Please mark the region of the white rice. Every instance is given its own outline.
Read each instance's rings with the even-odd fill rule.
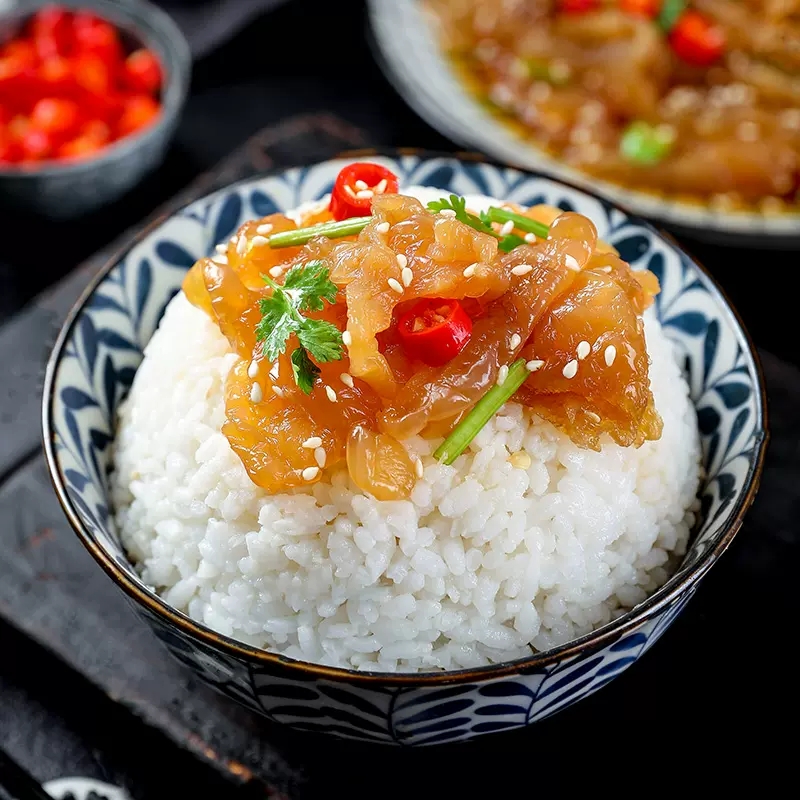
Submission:
[[[170,304],[120,412],[112,488],[122,540],[146,583],[156,588],[167,602],[218,632],[292,658],[352,669],[411,672],[472,667],[519,658],[561,644],[604,624],[641,601],[665,581],[684,552],[694,516],[700,454],[695,415],[671,345],[650,311],[645,319],[653,392],[664,423],[663,437],[636,450],[607,443],[599,453],[578,448],[552,426],[511,403],[495,416],[452,467],[442,466],[430,456],[438,443],[416,438],[406,443],[411,454],[420,456],[425,472],[408,501],[379,502],[355,488],[343,467],[311,489],[270,496],[253,484],[220,430],[224,417],[224,379],[237,358],[212,322],[180,294]]]

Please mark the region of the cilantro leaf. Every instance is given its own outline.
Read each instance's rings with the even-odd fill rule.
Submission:
[[[291,359],[292,369],[295,382],[300,389],[306,394],[310,394],[313,389],[313,385],[316,378],[320,373],[319,369],[309,358],[305,349],[298,347],[292,352]]]
[[[284,291],[289,293],[296,308],[300,311],[321,311],[324,306],[323,300],[327,300],[331,304],[335,302],[338,288],[330,279],[328,270],[321,261],[315,260],[292,267],[287,274],[283,286]]]
[[[299,344],[290,355],[295,383],[304,393],[310,394],[320,370],[311,359],[315,359],[319,362],[327,362],[341,359],[343,354],[342,334],[336,326],[328,321],[305,318],[302,312],[323,310],[325,301],[334,303],[338,290],[335,284],[330,280],[329,271],[321,261],[316,260],[294,266],[287,274],[283,285],[278,284],[267,275],[262,276],[264,280],[272,289],[272,295],[260,301],[261,319],[256,327],[256,340],[263,343],[263,351],[266,358],[273,362],[286,351],[290,337],[296,334]]]
[[[342,334],[336,326],[326,320],[305,319],[298,332],[298,337],[301,345],[318,361],[323,363],[341,359],[343,352]]]
[[[525,244],[525,240],[515,234],[510,234],[501,238],[498,244],[498,248],[502,251],[507,253],[519,246]]]
[[[451,194],[449,199],[443,199],[436,201],[430,201],[427,205],[429,210],[437,212],[448,209],[454,211],[457,219],[463,223],[481,232],[490,234],[496,237],[497,235],[491,227],[478,216],[467,211],[466,206],[466,198]]]
[[[272,296],[265,298],[260,301],[261,320],[256,327],[256,341],[264,342],[263,351],[266,358],[273,363],[286,348],[286,343],[291,334],[297,331],[298,323],[293,314],[291,305],[284,292],[274,292]]]

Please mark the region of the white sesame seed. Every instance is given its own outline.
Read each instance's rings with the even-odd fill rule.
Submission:
[[[277,386],[272,386],[272,390],[275,395],[280,398],[284,397],[284,390],[281,388]]]
[[[570,78],[572,71],[570,65],[565,61],[560,59],[551,60],[549,67],[549,76],[554,83],[561,83],[565,82]]]
[[[326,394],[328,398],[331,402],[337,402],[337,397],[336,392],[329,386],[325,387]]]
[[[583,360],[590,354],[591,350],[591,346],[589,342],[583,339],[577,346],[576,352],[579,360]]]
[[[510,343],[510,347],[513,351],[520,345],[522,340],[520,334],[515,333],[511,336]]]
[[[322,446],[322,437],[314,436],[309,438],[302,443],[303,448],[311,449],[315,449]]]
[[[387,282],[390,288],[397,293],[402,294],[404,290],[400,282],[393,278],[389,278]]]
[[[345,330],[342,334],[342,340],[344,345],[348,347],[352,345],[352,336],[349,331]]]
[[[496,382],[498,386],[502,386],[505,382],[508,376],[509,371],[509,367],[506,365],[502,365],[499,369],[497,377]]]
[[[227,244],[216,244],[215,249],[216,253],[219,254],[223,255],[227,253]]]
[[[422,478],[424,474],[424,467],[421,460],[418,456],[415,461],[415,471],[418,478]]]
[[[758,141],[760,134],[760,130],[758,124],[752,121],[746,120],[739,123],[736,132],[737,137],[740,141],[747,142],[753,142]]]
[[[251,387],[250,398],[251,402],[256,404],[261,402],[263,398],[263,392],[261,386],[256,382],[254,382]]]
[[[448,218],[452,218],[456,217],[456,212],[452,209],[444,209],[439,212],[440,216]]]
[[[385,192],[388,184],[387,179],[382,179],[377,185],[373,191],[377,194],[381,194]]]
[[[524,241],[529,244],[532,244],[536,242],[536,238],[535,234],[531,233],[527,233],[524,237]]]
[[[354,388],[354,381],[351,375],[345,372],[340,375],[340,379],[342,383],[346,386],[350,388]]]
[[[252,360],[249,365],[247,373],[249,378],[254,379],[257,377],[259,370],[259,365],[256,360]]]
[[[251,243],[253,246],[258,247],[264,246],[269,244],[269,241],[267,237],[261,235],[257,235],[252,238]]]
[[[321,447],[317,447],[314,452],[314,456],[317,463],[320,468],[324,468],[326,463],[326,451]]]
[[[523,276],[531,272],[533,269],[532,265],[523,264],[513,267],[511,271],[513,275],[518,276]]]
[[[577,373],[578,369],[578,361],[573,359],[566,364],[563,368],[562,373],[565,378],[570,379],[574,378]]]
[[[609,265],[601,267],[597,269],[599,270],[598,271],[608,274],[612,273],[612,267]]]
[[[759,207],[762,212],[767,215],[781,213],[785,208],[783,200],[781,198],[773,196],[768,196],[763,198],[759,203]]]
[[[374,194],[372,190],[367,189],[356,192],[355,199],[372,199]]]
[[[608,367],[612,366],[615,360],[616,356],[616,348],[614,345],[610,345],[605,348],[604,355],[605,362]]]
[[[408,267],[404,267],[401,272],[401,277],[403,286],[408,287],[412,283],[414,275],[412,270]]]
[[[549,99],[552,94],[552,87],[547,83],[543,81],[536,81],[531,86],[528,92],[528,96],[532,103],[544,103]]]
[[[535,372],[539,370],[546,363],[542,360],[531,360],[526,363],[526,369],[530,372]]]
[[[404,253],[397,253],[396,256],[396,260],[398,265],[401,269],[406,267],[408,264],[408,260]]]
[[[465,278],[471,278],[475,273],[477,265],[475,262],[464,269],[462,273]]]
[[[565,253],[564,258],[565,266],[569,269],[576,272],[581,270],[580,264],[575,257],[568,253]]]
[[[247,239],[244,235],[240,235],[237,241],[236,247],[236,251],[240,256],[244,256],[247,250]]]
[[[389,232],[390,226],[389,222],[385,221],[378,224],[375,228],[376,232],[381,234],[385,234]]]
[[[512,233],[514,229],[514,225],[513,221],[509,220],[504,223],[501,227],[499,232],[501,236],[506,236]]]
[[[504,83],[496,83],[491,87],[489,96],[491,101],[502,108],[509,109],[514,104],[515,98],[514,92],[509,86]]]
[[[302,476],[303,480],[309,482],[314,480],[318,476],[319,472],[319,467],[307,467],[302,472]]]
[[[598,423],[601,421],[601,417],[595,413],[587,410],[585,413],[586,416],[595,422]]]
[[[276,361],[271,368],[269,372],[269,376],[273,381],[278,379],[279,375],[279,363],[280,362]]]
[[[223,266],[228,264],[228,257],[224,254],[216,254],[211,260],[215,263],[219,265],[223,265]]]
[[[367,183],[360,179],[355,181],[354,186],[356,190],[365,190],[369,188]]]
[[[274,278],[279,278],[283,273],[283,267],[279,266],[275,266],[269,270],[270,276]]]
[[[591,143],[591,132],[586,127],[578,126],[571,130],[569,139],[572,144],[579,145],[585,145]]]
[[[782,127],[791,131],[796,131],[800,130],[800,109],[796,108],[791,108],[785,110],[779,114],[779,120]]]
[[[270,234],[273,230],[273,224],[269,223],[265,223],[257,226],[256,231],[257,234],[266,236]]]
[[[354,199],[356,199],[356,194],[354,190],[349,185],[345,185],[344,189],[347,194]]]

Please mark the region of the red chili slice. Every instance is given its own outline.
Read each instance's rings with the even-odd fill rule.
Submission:
[[[707,67],[718,61],[724,52],[726,41],[723,29],[709,20],[700,13],[690,10],[682,13],[671,30],[669,36],[670,45],[677,56],[690,65],[698,67]]]
[[[589,12],[598,9],[600,5],[600,0],[559,0],[558,5],[558,10],[566,14],[580,14]]]
[[[627,13],[636,16],[641,16],[650,19],[655,19],[660,13],[662,4],[662,0],[620,0],[620,8]]]
[[[459,301],[427,298],[420,301],[400,317],[397,324],[397,335],[404,349],[409,357],[422,361],[430,366],[442,366],[456,356],[464,347],[471,337],[473,324]]]
[[[364,162],[357,162],[344,167],[337,177],[332,192],[329,208],[335,220],[339,221],[353,217],[366,216],[370,215],[372,198],[374,194],[387,193],[392,194],[397,193],[399,185],[397,176],[389,170],[377,164]]]

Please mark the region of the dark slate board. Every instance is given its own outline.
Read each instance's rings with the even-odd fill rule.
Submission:
[[[0,616],[53,653],[141,719],[236,780],[260,788],[263,795],[286,796],[297,775],[263,735],[263,721],[197,682],[171,658],[135,615],[119,591],[96,565],[67,525],[53,493],[40,448],[40,402],[43,367],[61,321],[94,273],[117,251],[123,248],[134,230],[69,275],[0,329],[0,363],[4,364],[0,393]],[[360,131],[326,114],[297,118],[257,134],[217,168],[204,175],[151,217],[157,219],[196,197],[244,177],[285,164],[312,163],[364,144]]]

